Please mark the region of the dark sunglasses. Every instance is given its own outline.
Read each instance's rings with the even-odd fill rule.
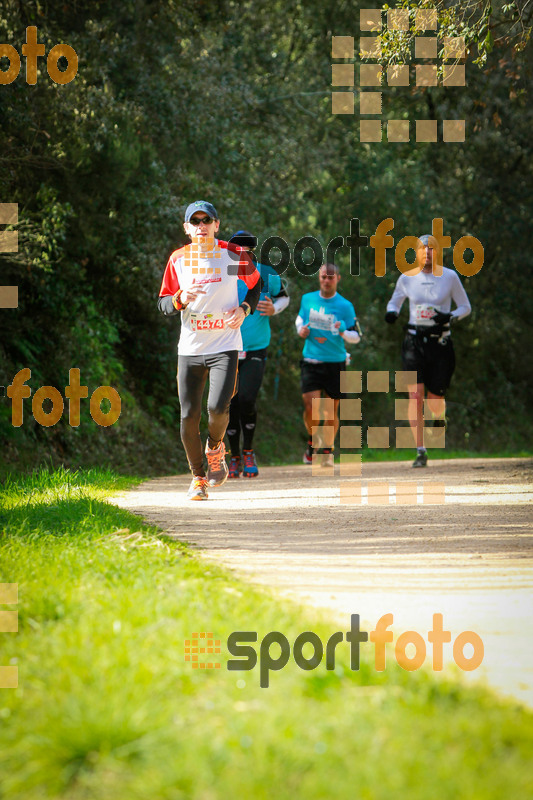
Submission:
[[[207,216],[208,217],[190,219],[190,224],[191,224],[196,227],[201,224],[209,225],[210,224],[214,221],[211,217]]]

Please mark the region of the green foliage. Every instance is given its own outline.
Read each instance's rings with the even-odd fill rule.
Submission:
[[[441,48],[438,56],[443,56],[443,37],[463,37],[467,54],[472,56],[472,62],[480,67],[485,66],[488,56],[497,44],[508,47],[512,45],[516,53],[522,50],[527,46],[531,36],[531,11],[526,11],[529,2],[525,0],[504,4],[490,0],[470,0],[452,5],[441,0],[418,3],[411,0],[400,0],[394,7],[384,3],[383,9],[404,9],[409,11],[409,29],[405,31],[388,30],[386,27],[381,34],[382,50],[380,60],[383,65],[404,64],[410,61],[411,51],[415,36],[420,33],[416,25],[416,12],[420,9],[437,9],[439,43]],[[497,32],[497,39],[494,38],[493,30]]]
[[[395,240],[429,229],[432,217],[442,217],[453,243],[469,232],[486,248],[484,270],[466,283],[475,313],[457,327],[459,366],[450,395],[453,417],[451,445],[487,448],[499,449],[533,434],[529,405],[532,348],[524,343],[533,297],[526,258],[532,201],[529,8],[520,1],[499,6],[476,2],[453,6],[438,4],[441,33],[466,36],[468,51],[466,88],[383,87],[383,107],[391,118],[468,120],[465,144],[360,144],[356,117],[331,114],[331,35],[356,35],[360,5],[308,2],[262,4],[229,0],[157,3],[150,0],[113,4],[84,0],[62,4],[6,1],[0,27],[0,41],[22,46],[27,25],[35,24],[47,51],[58,42],[69,43],[79,54],[78,75],[65,87],[52,83],[40,58],[37,85],[26,85],[23,68],[15,83],[0,87],[0,199],[19,203],[19,253],[1,255],[2,285],[19,285],[20,308],[0,312],[0,385],[7,386],[18,369],[30,366],[32,390],[42,385],[65,387],[70,367],[79,367],[91,393],[99,384],[115,386],[123,400],[123,415],[110,431],[97,428],[86,411],[78,431],[63,420],[50,429],[34,425],[28,408],[23,428],[12,429],[8,403],[0,404],[0,432],[8,462],[112,463],[130,471],[183,469],[185,462],[178,438],[179,409],[175,389],[175,347],[180,325],[157,314],[156,299],[166,258],[183,241],[182,212],[192,197],[212,198],[222,217],[221,238],[244,226],[258,233],[261,244],[269,235],[283,236],[291,248],[301,236],[315,235],[325,248],[334,236],[348,236],[350,218],[360,218],[362,234],[370,236],[382,219],[393,216]],[[346,247],[337,256],[343,275],[342,292],[353,302],[366,334],[362,344],[353,350],[353,366],[362,370],[399,368],[399,330],[384,330],[383,311],[398,274],[391,258],[386,278],[374,278],[372,250],[361,251],[361,275],[351,275]],[[272,453],[272,430],[284,430],[291,454],[301,447],[298,366],[301,344],[292,327],[302,293],[316,288],[316,278],[300,275],[291,264],[288,273],[292,306],[275,320],[265,392],[279,391],[271,431],[265,430],[265,455]],[[412,29],[403,37],[390,37],[384,52],[391,64],[409,45]],[[392,399],[374,404],[371,424],[386,424],[392,417]],[[269,396],[263,394],[263,415],[270,413]]]

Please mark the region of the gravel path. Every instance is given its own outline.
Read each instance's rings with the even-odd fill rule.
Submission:
[[[258,479],[231,481],[211,492],[209,502],[185,502],[190,476],[184,475],[155,479],[113,500],[116,504],[135,512],[170,535],[203,549],[207,557],[216,559],[253,582],[263,584],[307,604],[332,609],[332,625],[340,623],[348,631],[351,613],[358,613],[370,631],[384,613],[393,613],[395,637],[406,630],[416,630],[426,639],[435,612],[444,614],[444,627],[452,632],[452,642],[464,629],[478,633],[486,648],[482,667],[470,673],[460,673],[468,680],[486,680],[502,694],[507,694],[533,706],[533,629],[532,620],[533,554],[533,459],[496,459],[432,460],[426,470],[412,470],[409,462],[391,462],[363,465],[362,497],[342,504],[339,497],[353,481],[321,470],[316,476],[307,466],[261,468]],[[409,482],[419,484],[418,504],[397,505],[395,495]],[[439,487],[445,490],[444,503],[426,504],[421,498],[438,498]],[[445,665],[453,664],[452,645],[444,645]]]

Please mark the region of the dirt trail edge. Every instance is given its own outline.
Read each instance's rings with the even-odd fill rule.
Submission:
[[[533,459],[497,459],[431,460],[427,469],[413,470],[408,462],[388,462],[363,465],[362,480],[339,477],[337,464],[335,472],[302,466],[261,468],[258,479],[228,480],[222,488],[211,490],[209,502],[191,502],[184,499],[191,477],[183,475],[152,480],[114,499],[116,505],[129,509],[176,538],[203,549],[206,555],[233,569],[248,580],[268,586],[299,601],[334,611],[333,620],[349,630],[351,613],[359,613],[365,630],[372,630],[383,613],[392,613],[395,638],[404,631],[419,631],[427,645],[426,665],[431,665],[431,646],[426,638],[436,612],[443,613],[444,628],[452,632],[452,643],[461,631],[474,631],[482,638],[485,652],[482,666],[474,671],[462,673],[467,680],[485,680],[496,690],[533,706],[533,567]],[[444,665],[453,664],[452,644],[444,645]],[[471,644],[465,646],[465,658],[472,654]]]

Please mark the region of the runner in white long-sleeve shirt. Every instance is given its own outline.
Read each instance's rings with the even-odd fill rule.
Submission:
[[[392,324],[396,321],[405,298],[409,298],[409,320],[402,348],[403,370],[417,372],[417,382],[409,385],[409,421],[416,441],[417,455],[412,467],[426,467],[427,455],[423,440],[423,414],[424,386],[427,390],[428,406],[436,425],[445,425],[445,405],[444,396],[449,386],[455,366],[455,356],[450,330],[450,322],[466,317],[472,310],[466,293],[456,272],[447,268],[432,265],[438,244],[432,235],[419,236],[422,246],[417,252],[417,263],[423,265],[420,272],[416,268],[400,277],[388,306],[385,321]],[[457,307],[451,312],[452,299]]]

